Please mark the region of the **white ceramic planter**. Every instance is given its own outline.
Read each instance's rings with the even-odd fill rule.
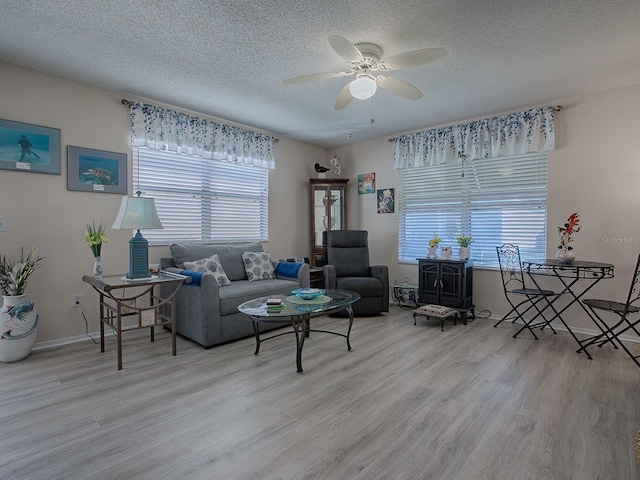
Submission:
[[[35,310],[33,302],[29,302],[25,301],[25,295],[18,296],[3,296],[3,305],[0,311],[0,361],[5,362],[13,362],[21,360],[27,357],[30,353],[37,336],[37,328],[38,316]]]

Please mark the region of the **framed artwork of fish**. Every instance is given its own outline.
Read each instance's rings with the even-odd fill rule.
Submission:
[[[123,153],[111,152],[74,146],[67,146],[68,158],[68,168],[67,189],[72,190],[127,195],[127,154]]]
[[[4,169],[38,173],[56,174],[60,176],[60,129],[53,128],[0,119],[0,169]]]

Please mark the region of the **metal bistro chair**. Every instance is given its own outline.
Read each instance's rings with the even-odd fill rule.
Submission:
[[[514,339],[523,329],[528,329],[537,341],[538,338],[532,328],[549,326],[553,333],[557,333],[550,322],[559,315],[555,308],[544,298],[559,295],[554,291],[535,288],[526,288],[519,247],[505,242],[501,247],[496,247],[502,279],[503,287],[506,298],[512,309],[493,326],[496,327],[505,320],[511,319],[513,324],[519,318],[525,325],[513,335]],[[550,307],[555,315],[550,319],[546,319],[543,312]],[[534,308],[536,313],[531,319],[527,320],[524,315]],[[541,301],[545,301],[546,305],[542,308],[537,304]],[[518,303],[514,299],[518,297],[526,297]],[[533,323],[539,317],[543,318],[539,323]]]
[[[634,356],[623,343],[619,336],[630,330],[640,337],[640,333],[636,327],[640,324],[640,319],[637,315],[640,311],[640,254],[638,257],[627,298],[626,303],[600,299],[585,299],[581,302],[588,307],[600,324],[601,334],[586,340],[578,351],[579,353],[591,345],[596,344],[600,347],[606,343],[611,342],[614,348],[618,348],[616,344],[620,345],[636,364],[640,367],[639,359],[640,355]],[[619,320],[610,327],[595,310],[613,313],[619,316]]]

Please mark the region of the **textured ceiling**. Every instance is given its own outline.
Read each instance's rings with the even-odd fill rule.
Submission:
[[[1,0],[0,5],[0,60],[76,81],[173,105],[326,148],[544,104],[563,98],[640,83],[640,0],[490,0],[346,1],[238,0],[216,1],[194,0],[111,0],[102,2],[82,0]],[[371,100],[355,100],[344,110],[334,111],[335,98],[351,77],[282,86],[281,80],[307,74],[345,70],[345,62],[327,43],[329,35],[340,35],[355,43],[372,42],[382,47],[382,58],[411,50],[435,47],[445,48],[449,55],[434,63],[389,73],[418,87],[425,95],[419,100],[407,100],[380,89]]]

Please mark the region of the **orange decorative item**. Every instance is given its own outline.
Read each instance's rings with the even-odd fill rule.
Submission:
[[[581,227],[578,213],[573,213],[568,218],[566,223],[562,227],[558,227],[558,231],[560,238],[560,244],[555,257],[562,263],[572,263],[575,259],[575,253],[573,252],[573,248],[570,244],[573,240],[573,234],[580,231]]]

